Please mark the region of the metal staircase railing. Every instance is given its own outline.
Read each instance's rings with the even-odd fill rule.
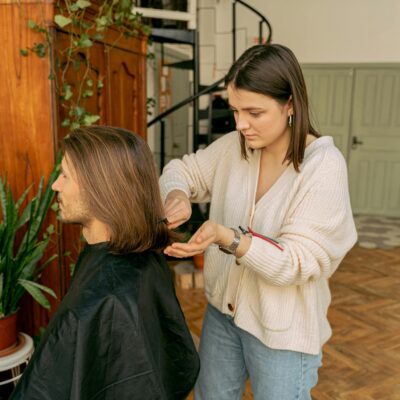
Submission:
[[[160,155],[160,167],[162,172],[165,162],[165,118],[189,103],[193,103],[193,138],[194,150],[197,150],[199,141],[199,97],[210,93],[219,88],[224,81],[223,78],[200,90],[198,65],[199,49],[198,39],[194,42],[193,51],[194,64],[194,94],[174,105],[148,122],[147,127],[151,126],[158,122],[160,123],[160,138],[161,142]],[[259,25],[259,32],[258,43],[270,43],[272,38],[272,28],[268,20],[257,10],[242,0],[233,0],[232,9],[232,13],[233,61],[236,61],[236,20],[237,12],[236,8],[238,4],[250,10],[260,18]],[[264,25],[268,30],[268,35],[264,39],[263,34]],[[145,13],[145,16],[151,17],[153,11]],[[156,36],[160,30],[154,29]],[[157,13],[157,19],[161,15]],[[168,17],[173,16],[169,12]],[[209,119],[209,124],[212,124]]]
[[[236,8],[238,4],[243,6],[251,11],[260,17],[259,26],[259,43],[263,43],[263,30],[264,24],[268,29],[268,35],[264,43],[270,43],[272,38],[272,28],[268,20],[256,9],[245,2],[241,0],[235,0],[232,5],[232,27],[233,49],[233,63],[236,59]]]

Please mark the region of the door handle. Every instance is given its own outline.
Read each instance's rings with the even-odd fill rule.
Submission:
[[[363,145],[363,141],[361,140],[359,140],[357,136],[353,136],[352,139],[352,149],[356,149],[358,145]]]

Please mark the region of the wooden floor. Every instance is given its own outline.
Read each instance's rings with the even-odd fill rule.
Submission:
[[[332,304],[328,315],[333,329],[333,337],[324,347],[323,367],[319,370],[319,382],[312,392],[313,400],[400,400],[400,248],[389,250],[366,249],[356,246],[347,256],[330,281],[332,292]],[[206,305],[206,299],[201,289],[178,290],[178,295],[192,333],[200,336],[204,310]],[[253,399],[249,383],[243,398],[248,400]]]

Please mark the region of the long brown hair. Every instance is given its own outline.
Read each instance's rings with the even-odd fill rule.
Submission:
[[[164,217],[155,164],[151,151],[145,141],[139,136],[127,130],[119,128],[102,126],[91,126],[77,129],[63,139],[64,150],[66,155],[76,171],[77,179],[89,208],[90,214],[109,227],[111,235],[109,246],[113,252],[120,253],[142,252],[150,249],[157,250],[166,246],[173,235],[162,221]]]
[[[292,99],[294,109],[292,132],[288,149],[284,161],[292,162],[296,171],[299,171],[299,166],[303,161],[306,144],[307,133],[310,133],[316,137],[320,136],[311,124],[306,86],[300,65],[292,51],[283,45],[274,44],[256,45],[246,50],[236,62],[232,65],[225,78],[225,86],[231,84],[233,87],[269,96],[273,98],[281,104],[285,104]],[[247,160],[247,151],[244,136],[240,135],[242,157]]]

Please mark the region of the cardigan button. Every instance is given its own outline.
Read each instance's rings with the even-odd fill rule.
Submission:
[[[235,263],[236,265],[240,265],[240,263],[236,258]]]
[[[228,308],[232,313],[234,310],[234,306],[230,303],[228,303]]]

